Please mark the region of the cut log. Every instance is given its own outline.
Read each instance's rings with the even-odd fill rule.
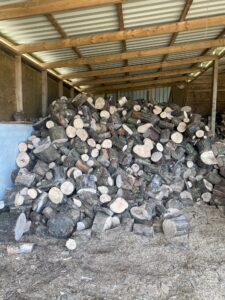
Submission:
[[[96,142],[93,138],[89,138],[87,141],[87,143],[90,147],[95,148],[96,146]]]
[[[151,156],[151,161],[155,163],[159,162],[162,158],[163,157],[162,152],[161,152],[157,151],[159,152],[153,152]]]
[[[118,214],[122,213],[128,208],[128,204],[126,200],[121,197],[119,197],[115,199],[110,206],[110,208],[114,213],[118,213]]]
[[[152,215],[150,215],[146,209],[142,206],[138,206],[140,207],[132,207],[130,210],[131,215],[137,222],[141,223],[145,221],[148,221],[152,219]]]
[[[66,136],[66,132],[63,126],[54,126],[49,129],[49,133],[51,141],[54,143],[65,143],[68,139],[67,134]]]
[[[181,109],[182,112],[190,113],[192,110],[191,106],[183,106]]]
[[[167,143],[168,142],[170,138],[171,132],[169,129],[163,129],[161,132],[159,142],[163,144]]]
[[[78,160],[75,165],[76,167],[77,168],[84,173],[88,173],[90,169],[90,168],[86,163],[81,160]]]
[[[112,224],[112,217],[105,214],[101,212],[97,212],[97,213],[94,219],[92,227],[92,232],[95,234],[99,234],[111,228]]]
[[[180,122],[177,127],[177,131],[181,133],[185,132],[187,127],[186,123],[184,122]]]
[[[29,155],[25,152],[20,152],[17,157],[16,159],[16,163],[19,168],[24,168],[29,165],[30,161],[30,159]]]
[[[68,127],[67,125],[66,131],[67,137],[72,138],[74,138],[76,135],[76,128],[74,128],[74,127],[69,125]]]
[[[212,150],[207,151],[203,152],[200,156],[202,162],[207,165],[216,165],[218,163],[216,159]]]
[[[91,227],[93,222],[91,218],[87,217],[81,220],[82,221],[77,222],[77,226],[76,229],[77,231],[81,231],[87,229]]]
[[[19,152],[26,152],[28,148],[28,145],[26,143],[22,142],[23,143],[19,143],[18,148]]]
[[[47,163],[53,162],[54,161],[60,158],[60,155],[56,149],[51,143],[51,142],[48,142],[48,141],[43,144],[37,147],[33,152],[39,159]]]
[[[66,181],[62,183],[60,187],[61,192],[65,195],[67,196],[71,195],[74,191],[75,189],[74,184],[70,181]]]
[[[157,124],[160,120],[160,119],[157,115],[149,113],[139,112],[133,112],[131,116],[132,116],[132,118],[141,120],[142,121],[151,123],[153,126]]]
[[[164,234],[167,236],[165,237],[171,238],[177,236],[185,235],[189,233],[190,229],[190,225],[187,219],[184,215],[180,215],[174,218],[164,220],[162,225]]]
[[[136,154],[140,157],[143,158],[150,158],[151,156],[151,149],[148,145],[144,144],[145,145],[138,145],[134,146],[133,151]]]
[[[80,141],[86,141],[88,138],[88,134],[86,130],[84,129],[77,129],[76,132],[77,136],[82,140]]]
[[[52,203],[53,202],[55,204],[57,204],[62,203],[63,199],[64,196],[62,192],[59,188],[55,187],[53,187],[49,190],[48,195],[48,196]]]
[[[29,190],[28,188],[27,195],[32,199],[36,199],[38,195],[38,193],[36,189],[32,188],[30,188]]]
[[[153,109],[153,113],[156,115],[157,115],[161,114],[162,110],[162,108],[160,106],[156,105],[155,105]]]
[[[80,118],[75,118],[74,122],[73,123],[73,127],[76,129],[83,129],[84,125],[84,124],[83,120],[79,117]]]
[[[160,117],[161,119],[165,119],[169,117],[168,116],[170,117],[170,113],[169,115],[168,113],[164,111],[160,113]]]
[[[197,130],[195,133],[196,137],[199,138],[203,138],[205,134],[204,130]]]
[[[108,120],[110,117],[110,113],[108,111],[104,110],[103,109],[100,113],[100,117]]]
[[[101,203],[107,203],[111,201],[111,196],[107,194],[102,194],[99,199]]]
[[[35,174],[34,174],[30,172],[25,168],[21,168],[18,173],[15,179],[15,184],[18,185],[26,186],[27,187],[32,187],[30,186],[34,185],[35,179],[36,178]]]
[[[179,132],[175,132],[171,135],[171,139],[174,143],[178,144],[182,143],[183,139],[183,135]]]
[[[98,97],[95,102],[95,108],[99,110],[102,110],[105,106],[106,103],[105,102],[104,98],[100,97]]]
[[[206,192],[202,194],[201,197],[204,202],[209,203],[210,202],[212,198],[212,194],[210,192]]]
[[[161,143],[157,143],[156,145],[156,149],[160,152],[163,152],[164,150],[164,148],[162,144]]]
[[[151,123],[147,123],[143,125],[140,125],[137,129],[138,132],[141,133],[145,133],[149,128],[153,126]]]
[[[106,139],[102,142],[101,147],[107,149],[113,148],[112,147],[112,141],[110,139]]]
[[[46,128],[49,129],[55,126],[54,122],[52,120],[48,120],[46,123]]]
[[[125,124],[122,125],[122,126],[125,131],[130,135],[134,134],[133,133],[133,132],[130,128],[130,127]]]

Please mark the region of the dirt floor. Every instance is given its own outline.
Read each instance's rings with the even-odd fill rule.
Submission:
[[[194,299],[209,300],[220,300],[225,299],[225,216],[217,209],[206,206],[197,206],[186,209],[186,214],[191,219],[192,231],[189,236],[177,238],[169,241],[161,234],[156,234],[155,238],[150,239],[129,233],[112,230],[103,235],[101,239],[93,238],[89,239],[85,238],[77,240],[77,250],[70,252],[64,247],[65,242],[51,239],[43,239],[32,236],[24,237],[24,241],[33,241],[37,245],[31,254],[10,256],[6,255],[6,245],[0,245],[0,299],[21,300],[29,299],[86,300],[153,300],[158,299],[173,300]]]

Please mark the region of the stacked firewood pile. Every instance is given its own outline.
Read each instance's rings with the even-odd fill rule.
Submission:
[[[16,160],[18,168],[11,176],[16,186],[6,191],[4,210],[9,210],[10,214],[19,215],[12,223],[15,228],[15,237],[18,241],[26,231],[47,232],[56,238],[67,238],[87,229],[93,234],[98,234],[116,227],[150,237],[156,232],[162,231],[168,236],[184,235],[191,229],[187,218],[179,211],[184,207],[195,203],[221,206],[225,205],[225,143],[212,138],[208,127],[201,120],[201,116],[192,112],[189,106],[181,107],[174,105],[163,107],[142,101],[129,101],[124,97],[120,98],[117,103],[99,97],[95,100],[84,94],[80,94],[73,99],[62,98],[53,102],[49,108],[49,116],[34,123],[34,131],[27,141],[19,144],[19,153]],[[71,238],[68,242],[68,247],[75,247]]]

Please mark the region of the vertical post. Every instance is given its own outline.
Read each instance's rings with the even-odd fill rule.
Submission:
[[[59,81],[58,84],[58,88],[59,98],[63,96],[63,81]]]
[[[74,98],[75,94],[75,91],[73,87],[71,87],[70,90],[70,98]]]
[[[43,70],[41,74],[42,74],[42,115],[43,117],[46,116],[47,112],[48,96],[48,89],[47,78],[48,80],[47,75],[47,71],[45,70]]]
[[[212,104],[211,121],[211,128],[213,136],[215,136],[216,118],[216,113],[217,107],[216,109],[217,103],[217,98],[218,80],[218,59],[215,59],[213,65],[213,75],[212,92]]]
[[[15,58],[15,88],[16,104],[17,112],[19,112],[23,111],[23,101],[22,84],[22,59],[20,55],[17,55]]]

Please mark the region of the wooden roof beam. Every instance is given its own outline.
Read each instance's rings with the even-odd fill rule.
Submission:
[[[183,59],[167,61],[163,62],[158,62],[154,63],[137,65],[124,67],[120,67],[107,69],[99,70],[84,72],[74,72],[62,75],[62,79],[70,79],[77,78],[90,77],[107,75],[123,73],[127,72],[144,71],[152,69],[154,69],[162,67],[168,67],[187,64],[205,62],[203,61],[208,61],[216,59],[216,56],[210,55],[206,56],[201,56]]]
[[[53,15],[49,14],[46,14],[46,16],[48,20],[52,25],[58,32],[62,37],[63,38],[68,38],[68,36],[64,30],[60,25],[56,19],[55,19]],[[83,57],[78,48],[76,47],[72,47],[73,50],[76,55],[80,58],[82,58]],[[91,66],[87,64],[88,69],[91,70],[92,70]]]
[[[168,71],[164,71],[153,73],[147,74],[133,75],[122,77],[109,78],[92,80],[83,80],[76,83],[76,85],[79,84],[79,86],[89,85],[93,85],[108,84],[119,82],[133,81],[147,79],[158,77],[171,76],[178,75],[187,74],[195,72],[201,71],[201,68],[188,68],[184,69],[181,69]]]
[[[144,50],[132,51],[123,53],[104,55],[100,56],[84,57],[84,58],[60,61],[57,62],[43,63],[43,68],[53,68],[68,67],[76,65],[91,64],[97,64],[115,61],[118,61],[126,59],[131,59],[156,56],[161,55],[167,53],[174,53],[188,51],[196,50],[200,49],[225,46],[225,39],[219,39],[215,40],[211,40],[180,44],[167,47],[157,48],[153,48],[148,50]]]
[[[220,16],[210,17],[204,18],[191,20],[166,24],[134,29],[125,30],[121,31],[104,33],[100,34],[85,36],[78,37],[74,38],[58,39],[35,43],[19,45],[17,47],[17,51],[20,53],[26,53],[65,48],[76,46],[117,41],[120,41],[128,39],[140,38],[142,37],[159,35],[177,32],[182,32],[202,28],[208,28],[221,25],[225,25],[225,15]]]
[[[123,0],[81,0],[83,1],[75,0],[31,0],[33,1],[28,1],[21,3],[5,5],[0,5],[0,20],[5,20],[17,18],[26,17],[45,14],[52,13],[69,10],[83,8],[109,4],[122,3]]]
[[[180,16],[179,20],[180,22],[185,20],[188,13],[193,2],[193,0],[186,0],[185,4]],[[178,32],[176,32],[172,34],[171,39],[169,43],[169,46],[173,45],[175,42],[177,38],[178,34]],[[165,61],[167,59],[168,55],[169,54],[165,54],[163,57],[162,61]]]
[[[110,91],[123,89],[126,88],[133,88],[143,86],[152,86],[160,84],[167,84],[177,82],[183,82],[189,79],[191,77],[185,76],[181,76],[183,77],[178,77],[166,79],[156,80],[139,82],[133,83],[123,84],[111,85],[103,87],[93,88],[82,89],[82,91],[87,92],[95,91],[96,92],[100,92],[110,90]]]

